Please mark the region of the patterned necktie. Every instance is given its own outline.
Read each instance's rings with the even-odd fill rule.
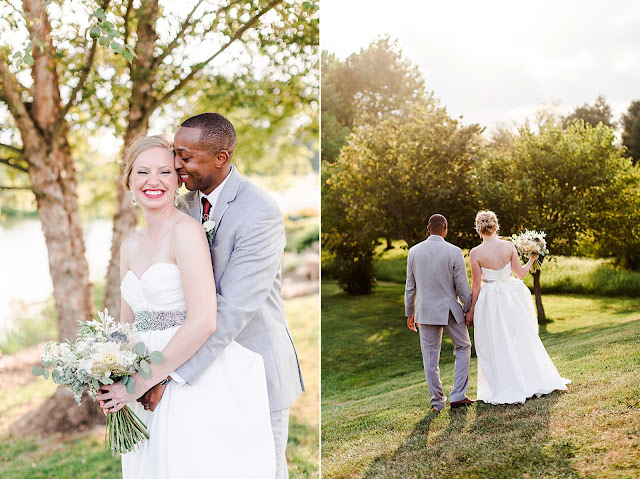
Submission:
[[[209,220],[209,212],[211,208],[211,204],[210,203],[206,197],[202,197],[202,213],[203,211],[202,218],[202,223],[203,223]]]

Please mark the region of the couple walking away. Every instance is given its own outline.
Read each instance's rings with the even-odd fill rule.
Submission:
[[[538,335],[538,327],[530,291],[521,280],[529,271],[537,256],[533,255],[525,265],[521,266],[515,245],[496,236],[500,226],[496,215],[490,211],[480,211],[476,217],[476,229],[483,242],[469,252],[473,288],[469,285],[462,249],[445,241],[448,230],[447,219],[438,213],[430,217],[428,226],[429,238],[409,249],[405,295],[405,310],[408,328],[419,333],[425,373],[430,395],[431,410],[439,411],[445,407],[447,399],[443,392],[439,372],[439,361],[443,328],[453,342],[455,359],[454,384],[449,399],[451,408],[466,406],[475,402],[465,395],[469,385],[469,369],[471,353],[471,344],[466,324],[474,327],[474,339],[478,362],[478,378],[477,399],[492,404],[524,403],[526,399],[559,390],[565,390],[570,381],[561,377],[547,353]]]
[[[138,450],[122,455],[123,478],[288,478],[285,451],[288,434],[289,408],[304,389],[298,361],[280,298],[281,260],[285,244],[283,217],[276,204],[266,193],[242,177],[231,163],[237,140],[233,125],[220,114],[206,113],[185,120],[177,132],[173,146],[159,135],[134,140],[123,155],[124,187],[132,192],[132,204],[141,206],[147,226],[125,239],[121,246],[121,321],[132,322],[149,350],[161,350],[165,361],[151,365],[152,377],[148,380],[135,376],[135,392],[130,394],[121,383],[103,387],[98,399],[105,412],[115,412],[128,404],[147,426],[151,436]],[[190,191],[181,198],[177,193],[181,183]]]

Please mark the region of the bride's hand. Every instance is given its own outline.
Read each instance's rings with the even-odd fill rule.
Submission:
[[[117,412],[130,402],[137,400],[147,389],[143,383],[143,379],[137,374],[134,378],[134,384],[135,386],[133,394],[128,393],[125,386],[120,383],[109,385],[104,385],[100,387],[100,392],[96,397],[99,402],[100,406],[105,414],[108,412],[113,413]]]

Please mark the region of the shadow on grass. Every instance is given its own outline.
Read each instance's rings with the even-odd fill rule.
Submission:
[[[530,399],[523,405],[509,405],[493,406],[480,402],[472,406],[455,410],[447,409],[439,413],[431,412],[420,421],[403,443],[393,453],[380,455],[370,465],[363,478],[427,477],[514,478],[527,474],[531,477],[580,477],[579,473],[571,466],[569,459],[573,456],[571,443],[550,441],[549,424],[552,409],[561,395],[556,392],[544,397]]]

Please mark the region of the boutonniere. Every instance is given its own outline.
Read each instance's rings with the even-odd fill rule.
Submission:
[[[205,231],[207,238],[209,246],[211,246],[213,241],[214,234],[215,232],[216,222],[215,218],[211,218],[213,219],[208,219],[203,223],[203,227]]]

